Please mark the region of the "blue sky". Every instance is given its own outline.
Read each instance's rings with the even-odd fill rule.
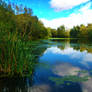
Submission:
[[[88,3],[89,2],[86,2],[82,4],[72,8],[73,9],[63,10],[57,11],[53,8],[52,8],[50,4],[50,0],[40,0],[36,1],[38,0],[33,0],[33,3],[31,0],[32,5],[32,7],[30,3],[30,6],[33,10],[34,14],[38,16],[40,18],[45,18],[49,20],[56,19],[54,18],[68,17],[71,13],[75,12],[76,14],[78,9],[79,9]]]
[[[60,25],[64,25],[68,28],[70,28],[76,25],[78,25],[82,24],[86,25],[92,21],[91,17],[92,13],[92,9],[91,6],[92,8],[91,2],[92,4],[92,0],[16,0],[18,1],[14,0],[13,1],[14,3],[18,3],[19,5],[19,3],[31,8],[33,10],[33,14],[37,16],[38,16],[39,19],[43,22],[46,27],[50,27],[55,28],[59,27]],[[78,22],[75,22],[76,21]]]

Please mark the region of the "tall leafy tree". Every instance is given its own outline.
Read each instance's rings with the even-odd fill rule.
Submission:
[[[80,33],[80,27],[79,26],[75,26],[71,29],[70,34],[71,38],[78,38]]]
[[[57,36],[59,37],[63,37],[61,38],[65,37],[65,26],[64,25],[60,26],[57,30]]]

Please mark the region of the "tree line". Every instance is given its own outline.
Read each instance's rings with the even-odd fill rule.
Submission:
[[[67,31],[64,25],[62,25],[56,29],[48,28],[46,28],[43,24],[38,18],[38,17],[33,15],[32,9],[25,7],[21,5],[20,6],[18,5],[6,4],[4,1],[0,0],[0,34],[7,35],[7,34],[10,35],[11,33],[15,33],[19,36],[20,36],[21,39],[28,40],[34,40],[38,39],[51,38],[87,38],[91,39],[92,35],[92,24],[88,24],[87,26],[83,25],[83,24],[79,26],[75,26],[72,28],[68,30]]]
[[[48,32],[49,30],[49,35],[53,38],[75,38],[86,39],[90,39],[91,41],[92,35],[92,24],[89,24],[86,26],[82,24],[80,26],[76,25],[78,26],[75,26],[72,28],[68,30],[66,30],[64,25],[61,26],[56,29],[58,30],[55,29],[47,28]]]
[[[12,34],[10,33],[14,33],[15,35],[15,33],[19,36],[20,36],[21,39],[28,40],[38,39],[47,38],[48,34],[48,33],[42,22],[40,20],[39,21],[37,16],[33,16],[32,10],[30,8],[19,6],[17,5],[13,6],[10,4],[6,4],[4,1],[0,0],[0,33],[2,36]]]
[[[89,24],[86,26],[82,24],[79,26],[74,26],[70,31],[70,37],[73,38],[86,38],[91,40],[92,36],[92,24]]]

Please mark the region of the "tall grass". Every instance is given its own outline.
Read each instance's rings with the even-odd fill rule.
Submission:
[[[0,77],[6,77],[10,76],[12,77],[21,76],[25,76],[32,75],[34,69],[35,63],[36,57],[35,59],[35,54],[33,52],[34,50],[32,46],[31,48],[31,42],[29,41],[26,42],[26,41],[21,40],[17,33],[9,33],[7,34],[3,32],[0,32]]]

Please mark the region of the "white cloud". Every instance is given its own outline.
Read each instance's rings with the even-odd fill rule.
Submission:
[[[55,28],[55,29],[60,26],[63,25],[64,25],[68,28],[72,28],[74,26],[82,24],[87,25],[88,23],[92,23],[92,9],[90,9],[90,5],[92,5],[90,3],[88,4],[82,8],[78,11],[80,13],[75,14],[77,13],[73,13],[67,17],[59,18],[51,20],[43,19],[45,18],[40,19],[44,24],[47,28],[48,27]],[[78,0],[76,0],[76,1],[77,1]],[[84,1],[85,1],[86,0],[84,0]]]
[[[50,3],[51,7],[56,9],[57,10],[64,10],[73,8],[73,7],[81,4],[89,1],[90,0],[51,0]]]
[[[60,64],[56,64],[53,68],[54,69],[52,69],[55,74],[61,76],[65,76],[74,75],[78,75],[78,72],[75,71],[80,71],[81,69],[72,65],[73,64],[65,63],[58,63]]]

